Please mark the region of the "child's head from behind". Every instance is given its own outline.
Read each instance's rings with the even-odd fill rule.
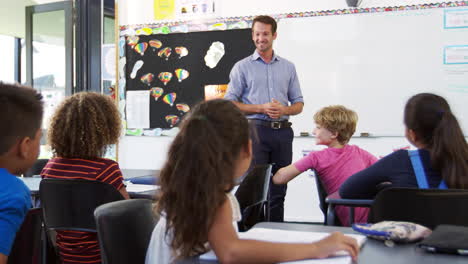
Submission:
[[[409,99],[405,107],[404,114],[404,121],[406,128],[406,135],[409,141],[417,147],[427,149],[430,153],[432,168],[440,172],[449,188],[468,189],[468,145],[458,122],[456,118],[453,114],[447,101],[442,97],[434,94],[426,93],[422,93],[414,96]]]
[[[328,106],[321,109],[314,115],[314,120],[318,128],[314,132],[316,135],[318,144],[329,145],[332,140],[336,139],[340,145],[344,145],[348,143],[351,137],[355,131],[358,118],[357,114],[353,111],[341,105],[331,105],[333,106]],[[323,133],[325,138],[321,139],[319,133]]]
[[[93,159],[101,157],[105,154],[106,149],[109,145],[117,143],[121,132],[121,122],[118,110],[115,104],[109,96],[90,92],[82,92],[69,97],[62,102],[56,110],[51,121],[48,135],[48,139],[55,156],[66,158],[74,158]]]
[[[2,129],[0,129],[0,163],[0,167],[10,167],[10,173],[19,174],[24,173],[28,168],[32,166],[38,156],[40,143],[42,118],[43,113],[42,96],[35,90],[31,88],[17,85],[11,85],[0,82],[0,124],[2,124]]]
[[[240,110],[230,101],[217,99],[200,103],[194,107],[192,111],[183,121],[179,132],[170,147],[166,163],[161,171],[160,180],[162,194],[158,202],[158,211],[165,214],[169,227],[175,230],[171,246],[184,257],[205,251],[204,245],[207,241],[208,232],[218,207],[225,201],[226,194],[234,185],[234,178],[245,171],[249,166],[251,155],[249,136],[248,122]]]
[[[450,107],[447,102],[443,97],[434,94],[426,93],[422,93],[414,96],[409,99],[405,107],[404,116],[404,122],[407,129],[407,136],[410,141],[414,141],[416,139],[419,143],[428,147],[432,146],[434,133],[438,129],[444,129],[440,126],[444,116],[452,115]],[[416,137],[414,138],[408,134],[409,130],[412,130]]]

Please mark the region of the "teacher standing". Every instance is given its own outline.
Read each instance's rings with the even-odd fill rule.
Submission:
[[[230,73],[230,81],[225,99],[232,100],[247,116],[251,125],[256,131],[256,136],[252,136],[253,156],[253,164],[261,164],[274,163],[273,174],[280,168],[292,163],[292,143],[294,134],[289,121],[289,116],[301,113],[304,105],[303,98],[294,64],[276,54],[273,49],[273,43],[277,36],[277,25],[275,20],[268,16],[258,16],[252,22],[252,38],[256,48],[253,54],[236,63]],[[276,185],[270,182],[269,204],[270,220],[276,222],[282,222],[284,218],[284,200],[286,193],[287,185]]]

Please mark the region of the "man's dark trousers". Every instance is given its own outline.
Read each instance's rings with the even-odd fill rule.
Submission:
[[[291,127],[277,129],[256,124],[251,124],[251,129],[253,153],[253,164],[269,164],[273,163],[272,173],[273,175],[281,168],[290,165],[292,161],[292,151],[293,131]],[[269,196],[269,209],[270,221],[277,222],[283,222],[284,218],[284,202],[287,188],[287,184],[281,185],[277,185],[270,181]]]

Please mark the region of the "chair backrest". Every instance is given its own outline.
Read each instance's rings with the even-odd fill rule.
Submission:
[[[24,177],[31,177],[35,175],[39,175],[49,160],[50,159],[37,159],[36,161],[31,168],[26,171],[26,173],[24,173]]]
[[[263,165],[256,165],[250,170],[241,183],[236,191],[235,195],[239,203],[242,215],[242,220],[239,226],[240,230],[243,231],[262,221],[269,221],[266,206],[268,199],[268,194],[271,175],[272,165],[270,164],[265,164]]]
[[[106,183],[91,180],[73,179],[43,179],[40,184],[39,192],[43,210],[43,216],[45,225],[48,230],[71,230],[92,232],[96,232],[96,226],[94,218],[94,210],[100,205],[111,202],[124,199],[120,192],[111,185]]]
[[[42,218],[41,220],[42,208],[35,208],[29,210],[21,226],[17,233],[11,250],[8,259],[8,264],[27,264],[40,263],[41,255],[41,244]]]
[[[319,206],[321,210],[324,215],[325,218],[327,214],[327,205],[325,200],[328,195],[324,188],[321,180],[320,177],[316,171],[314,171],[314,176],[317,189],[318,196],[319,200]]]
[[[101,250],[102,264],[124,264],[129,263],[144,264],[148,245],[149,245],[153,229],[157,222],[157,220],[153,213],[151,200],[143,199],[126,200],[114,202],[99,206],[94,213],[96,221],[99,240]]]
[[[432,189],[402,188],[388,188],[378,193],[371,207],[368,222],[374,223],[386,220],[399,221],[407,221],[417,223],[432,229],[441,224],[450,224],[455,225],[468,226],[468,211],[466,207],[468,203],[468,190],[446,189],[448,190]]]
[[[326,225],[327,221],[327,214],[328,206],[326,202],[326,198],[329,194],[326,191],[324,187],[319,174],[314,169],[314,176],[316,184],[318,197],[319,199],[319,206],[324,216],[324,225]],[[342,225],[338,217],[334,217],[334,223],[331,223],[335,226],[342,226]]]

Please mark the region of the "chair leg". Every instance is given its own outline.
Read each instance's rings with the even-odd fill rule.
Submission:
[[[42,223],[41,232],[41,263],[43,264],[47,264],[47,256],[48,240],[46,232],[46,227],[45,229],[44,223]]]
[[[263,208],[265,217],[265,221],[268,222],[270,222],[270,218],[269,209],[268,210],[269,206],[269,202],[268,200],[265,204],[264,202]]]
[[[327,210],[326,225],[331,226],[333,226],[335,222],[334,205],[330,204],[329,203]]]

